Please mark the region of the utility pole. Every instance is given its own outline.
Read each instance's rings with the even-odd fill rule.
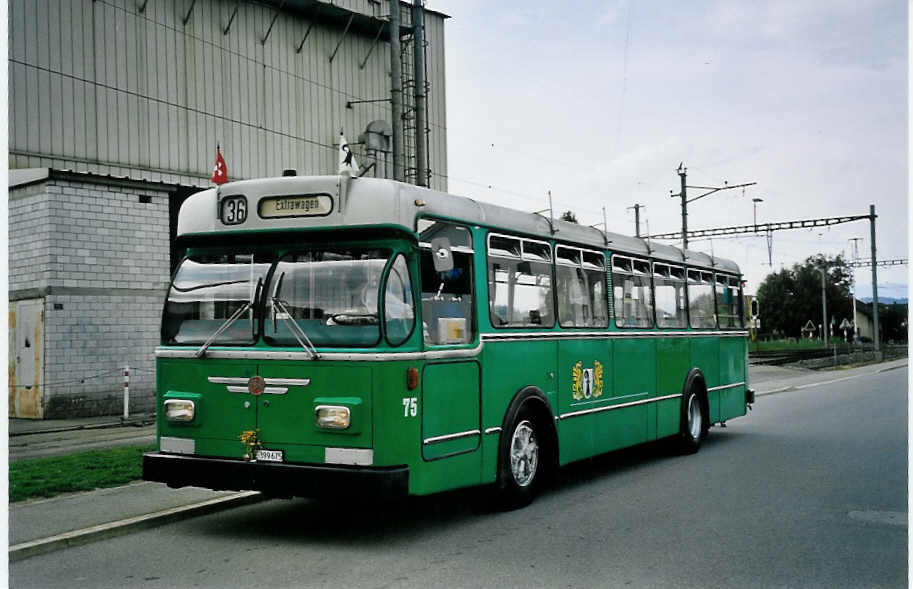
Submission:
[[[389,0],[390,14],[389,24],[390,40],[391,74],[391,103],[393,179],[400,182],[405,180],[403,156],[403,113],[402,90],[402,71],[400,33],[400,25],[401,21],[399,0]]]
[[[827,321],[826,292],[826,272],[824,269],[816,267],[816,269],[821,275],[822,297],[822,307],[823,317],[822,330],[824,334],[824,345],[826,349],[828,345],[828,331],[829,325]]]
[[[853,343],[856,343],[858,336],[858,330],[856,320],[856,299],[855,276],[856,267],[855,264],[852,268],[852,282],[853,324]],[[854,264],[858,259],[858,243],[863,239],[859,237],[855,237],[848,240],[853,243],[853,258]]]
[[[628,207],[627,210],[634,210],[635,214],[635,236],[639,238],[640,236],[640,209],[645,208],[645,206],[637,203],[631,207]]]
[[[876,221],[875,205],[871,203],[869,216],[870,222],[871,244],[872,278],[873,316],[873,332],[874,348],[877,353],[880,349],[879,332],[878,297],[877,290],[877,268],[876,245],[876,236],[875,219]]]
[[[415,85],[414,94],[416,132],[415,143],[416,171],[416,186],[428,186],[427,130],[426,115],[425,45],[424,34],[425,19],[424,15],[423,0],[413,0],[412,9],[413,43],[414,56],[413,61]]]
[[[756,197],[752,199],[753,205],[753,209],[754,229],[756,235],[757,233],[757,203],[763,202],[763,198]]]
[[[680,177],[680,184],[681,188],[679,194],[669,194],[673,198],[680,197],[681,201],[682,217],[682,249],[687,249],[688,245],[687,216],[687,204],[723,190],[746,187],[757,184],[753,182],[730,186],[724,180],[724,186],[720,187],[706,186],[687,186],[687,169],[681,162],[676,171]],[[688,188],[707,191],[688,200],[687,193]]]

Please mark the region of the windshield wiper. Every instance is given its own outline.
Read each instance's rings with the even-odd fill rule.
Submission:
[[[375,313],[366,313],[355,311],[353,312],[344,312],[329,315],[325,325],[332,326],[336,325],[345,326],[355,326],[378,325],[378,315]]]
[[[210,336],[194,354],[194,358],[200,358],[204,356],[209,346],[225,331],[239,318],[247,311],[252,308],[257,298],[262,282],[262,278],[258,278],[257,284],[252,298],[239,308],[221,324],[219,328]]]
[[[296,321],[292,320],[292,315],[285,303],[277,296],[286,272],[282,272],[277,280],[270,300],[273,306],[273,315],[274,333],[276,330],[276,320],[279,315],[276,311],[277,306],[282,313],[281,318],[287,323],[290,331],[302,348],[310,354],[312,360],[319,359],[319,355],[314,345]]]

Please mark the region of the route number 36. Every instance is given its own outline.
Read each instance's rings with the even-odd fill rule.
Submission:
[[[417,397],[412,397],[408,398],[403,398],[402,403],[404,407],[404,417],[413,417],[417,416]]]

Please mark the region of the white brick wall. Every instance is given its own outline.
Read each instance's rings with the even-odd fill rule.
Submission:
[[[10,226],[9,283],[11,297],[26,289],[39,289],[45,298],[44,417],[50,418],[123,413],[123,366],[131,366],[131,413],[154,409],[154,349],[159,341],[161,311],[170,275],[168,193],[154,188],[130,188],[106,185],[103,181],[62,180],[52,177],[45,182],[10,191],[9,222]],[[149,196],[150,203],[140,202],[140,196]]]

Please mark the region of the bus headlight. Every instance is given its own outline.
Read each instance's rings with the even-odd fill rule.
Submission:
[[[317,428],[340,430],[348,429],[351,422],[351,416],[349,407],[341,406],[321,405],[316,407],[315,414]]]
[[[193,421],[195,414],[195,406],[193,401],[181,399],[169,399],[164,402],[164,410],[165,416],[168,421],[179,422],[188,422]]]

